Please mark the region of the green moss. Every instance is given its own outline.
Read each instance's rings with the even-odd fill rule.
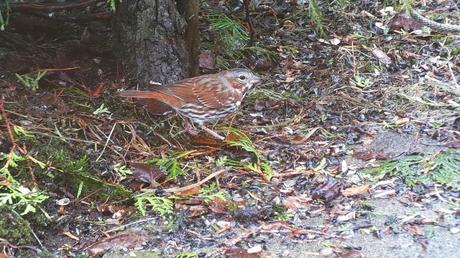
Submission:
[[[27,244],[31,242],[32,236],[29,222],[23,218],[17,213],[7,208],[9,207],[0,207],[0,217],[3,219],[0,219],[0,238],[6,239],[8,241],[14,244]]]
[[[101,200],[120,200],[130,198],[131,192],[121,185],[111,184],[94,175],[97,169],[90,167],[90,159],[86,154],[73,152],[65,148],[61,140],[51,139],[44,148],[42,142],[38,158],[46,162],[50,162],[52,169],[46,168],[42,171],[41,175],[46,175],[49,179],[43,178],[43,180],[50,180],[53,182],[52,186],[65,188],[76,196],[82,197],[92,193],[92,197]],[[37,142],[35,146],[40,145]]]
[[[55,174],[57,182],[60,182],[68,186],[75,195],[80,196],[87,194],[94,193],[95,198],[105,200],[108,198],[119,200],[129,198],[132,193],[121,185],[110,184],[95,176],[90,172],[91,170],[88,163],[89,159],[86,155],[83,155],[78,158],[73,158],[66,150],[62,149],[58,151],[52,157],[53,163],[59,173]]]

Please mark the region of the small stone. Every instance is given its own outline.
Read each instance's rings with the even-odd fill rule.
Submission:
[[[258,253],[262,252],[263,249],[262,245],[256,245],[252,247],[247,250],[247,253],[250,254]]]
[[[332,255],[333,253],[333,249],[331,248],[324,248],[320,250],[320,254],[324,256]]]
[[[450,233],[455,234],[459,233],[460,232],[460,228],[456,227],[453,227],[449,229]]]

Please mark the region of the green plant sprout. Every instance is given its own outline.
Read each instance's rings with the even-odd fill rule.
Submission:
[[[118,163],[113,166],[113,170],[114,170],[119,180],[123,180],[124,179],[130,175],[134,174],[133,173],[126,165],[123,165],[119,163]]]
[[[44,71],[40,71],[36,73],[25,74],[21,75],[16,73],[16,77],[19,81],[25,88],[30,90],[32,91],[36,91],[39,87],[39,82],[47,73],[47,71],[45,69]]]
[[[359,75],[354,75],[351,80],[351,84],[360,88],[365,89],[369,88],[372,84],[372,81],[369,79],[363,77]]]
[[[315,25],[315,29],[318,34],[322,37],[325,35],[323,22],[324,18],[316,0],[309,0],[308,11],[308,15],[310,19]]]
[[[149,192],[145,192],[134,196],[135,203],[134,204],[135,206],[143,216],[145,216],[147,211],[147,208],[151,208],[152,211],[157,212],[162,216],[166,216],[171,214],[173,210],[173,203],[169,198],[165,197],[155,196],[154,193]]]
[[[196,151],[191,150],[193,151],[188,151],[178,152],[174,154],[169,157],[163,158],[157,158],[147,161],[148,164],[155,164],[161,167],[166,173],[168,177],[169,178],[173,179],[177,179],[178,176],[184,175],[187,171],[187,169],[184,169],[180,162],[179,161],[187,156]]]
[[[20,126],[15,126],[17,125],[13,126],[13,132],[15,136],[16,137],[25,139],[29,139],[33,138],[33,135],[28,131],[22,127]]]
[[[372,174],[382,174],[401,177],[408,186],[413,187],[422,183],[434,182],[452,187],[456,189],[460,189],[460,151],[453,149],[447,149],[447,150],[431,155],[422,155],[424,154],[410,155],[397,160],[384,161],[380,166],[364,169],[362,172]]]
[[[24,156],[18,155],[13,149],[10,153],[0,157],[0,161],[6,161],[0,169],[0,175],[6,179],[4,183],[0,185],[0,207],[6,206],[6,205],[10,206],[12,210],[18,209],[22,209],[21,215],[35,212],[38,205],[48,198],[48,196],[42,192],[29,189],[25,187],[12,176],[10,169],[16,169],[20,168],[18,163],[25,160]]]
[[[104,104],[103,102],[93,113],[94,115],[107,114],[111,114],[111,113],[108,109]]]
[[[208,203],[213,201],[214,200],[225,200],[229,199],[229,195],[226,193],[218,190],[217,187],[216,183],[211,183],[211,184],[200,189],[200,191],[199,195],[204,201]]]
[[[0,31],[4,31],[8,25],[9,23],[10,14],[11,10],[9,5],[9,1],[7,0],[5,2],[6,9],[5,7],[4,13],[0,8]]]
[[[218,162],[223,162],[228,165],[236,167],[241,167],[260,174],[264,176],[269,181],[273,175],[273,172],[269,163],[262,157],[253,143],[249,137],[245,134],[240,131],[233,128],[227,128],[230,132],[236,136],[237,140],[231,140],[227,141],[228,145],[234,147],[238,147],[244,150],[253,154],[256,159],[255,163],[250,162],[240,161],[231,160],[226,157],[222,158],[226,160],[218,160]]]

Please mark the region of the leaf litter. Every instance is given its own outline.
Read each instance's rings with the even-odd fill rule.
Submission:
[[[244,100],[242,109],[216,129],[229,133],[225,142],[221,143],[202,135],[195,137],[180,133],[183,127],[181,120],[175,115],[159,117],[148,113],[137,105],[117,100],[113,93],[125,87],[122,74],[117,73],[115,59],[98,52],[93,56],[74,58],[68,55],[55,55],[45,47],[52,42],[41,41],[42,46],[29,46],[39,54],[33,58],[26,58],[24,52],[17,52],[16,66],[2,67],[8,74],[0,79],[6,102],[4,110],[9,116],[0,121],[22,127],[13,135],[21,145],[29,172],[37,176],[36,184],[47,191],[49,198],[38,206],[49,214],[50,227],[31,225],[39,241],[31,243],[58,256],[87,252],[91,255],[110,255],[114,247],[149,250],[164,256],[186,253],[212,257],[304,257],[308,255],[347,257],[370,257],[414,254],[453,257],[448,248],[437,250],[429,244],[451,241],[455,246],[459,225],[458,96],[458,38],[451,34],[406,33],[422,29],[410,17],[382,15],[383,6],[378,3],[371,7],[363,3],[359,11],[349,7],[325,12],[325,38],[319,37],[314,23],[308,22],[306,8],[298,1],[265,1],[256,4],[250,18],[259,37],[257,45],[249,46],[244,38],[238,43],[246,52],[234,51],[231,57],[211,48],[202,50],[201,67],[208,72],[224,65],[253,67],[267,78]],[[235,21],[244,24],[244,15],[230,12],[233,3],[211,2],[205,11],[224,10],[228,27]],[[39,83],[35,93],[28,92],[14,74],[31,74],[48,70]],[[5,246],[12,252],[31,252],[35,249],[19,248],[9,239]],[[2,152],[9,153],[11,143],[1,140]],[[12,182],[2,173],[0,185],[8,187]],[[70,51],[63,45],[56,46],[58,53]],[[71,202],[63,206],[55,203],[66,198]],[[431,3],[430,8],[438,8],[444,3]],[[58,64],[66,64],[65,68],[52,70]],[[379,246],[388,247],[381,253],[375,250]],[[35,164],[44,164],[36,174]],[[202,20],[208,25],[219,20]],[[21,189],[35,190],[32,185]]]

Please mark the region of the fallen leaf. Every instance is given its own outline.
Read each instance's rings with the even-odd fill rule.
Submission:
[[[390,65],[392,62],[391,58],[384,52],[381,50],[377,48],[373,48],[372,51],[373,55],[382,63],[386,65]]]
[[[415,53],[405,50],[404,50],[401,52],[401,56],[407,59],[417,59],[421,58],[421,56]]]
[[[251,254],[261,253],[263,249],[263,246],[261,245],[256,245],[252,247],[247,250],[248,253]]]
[[[100,82],[96,87],[97,88],[93,91],[89,93],[89,96],[93,97],[97,97],[100,96],[101,93],[104,87],[104,82]]]
[[[192,196],[198,194],[201,188],[200,186],[196,186],[181,192],[177,192],[174,194],[177,194],[179,196]]]
[[[362,195],[368,192],[369,188],[369,185],[363,185],[359,186],[356,186],[348,188],[345,189],[341,191],[342,195],[348,197],[360,195]]]
[[[1,175],[0,176],[0,186],[3,186],[8,187],[10,185],[12,184],[7,180],[7,178],[5,176]]]
[[[166,174],[161,170],[159,166],[142,163],[131,163],[129,164],[133,171],[133,177],[139,181],[153,185],[157,182],[155,181],[160,178]]]
[[[356,250],[353,250],[349,251],[337,257],[340,258],[362,258],[364,257],[361,252],[360,252]]]
[[[294,196],[288,196],[287,198],[283,200],[283,205],[289,209],[293,211],[296,211],[302,208],[306,208],[308,204],[306,203],[308,202],[299,199],[298,197]]]
[[[227,214],[228,212],[228,207],[229,203],[226,201],[218,199],[214,199],[208,206],[211,211],[217,214]]]
[[[336,218],[336,219],[338,222],[342,222],[349,221],[355,218],[356,218],[356,214],[354,210],[353,212],[350,212],[344,215],[341,215]]]
[[[248,251],[242,248],[230,248],[232,249],[228,249],[223,253],[226,255],[230,258],[258,258],[262,257],[261,253],[248,253]]]
[[[318,200],[320,199],[326,201],[324,202],[329,202],[338,197],[342,188],[342,184],[341,182],[330,180],[332,181],[323,182],[312,191],[312,199],[314,200]]]
[[[367,161],[374,159],[379,160],[387,160],[391,158],[389,154],[385,153],[377,152],[372,150],[362,149],[360,150],[354,150],[352,155],[354,158],[362,160]]]
[[[142,245],[145,241],[145,236],[143,232],[135,231],[125,231],[127,232],[122,232],[110,237],[97,242],[89,247],[88,250],[89,256],[94,256],[101,255],[109,251],[124,249],[133,249]]]
[[[411,17],[406,14],[404,10],[394,16],[390,21],[388,25],[390,29],[390,31],[399,31],[403,30],[408,32],[421,29],[421,24]]]
[[[191,144],[195,146],[204,146],[219,147],[223,146],[224,143],[223,142],[219,140],[203,134],[198,134],[200,135],[191,135]],[[225,140],[226,142],[228,138],[228,135]]]
[[[412,234],[415,235],[423,236],[424,235],[423,231],[421,227],[417,225],[405,225],[404,224],[403,229]]]
[[[410,119],[406,117],[407,118],[402,118],[396,117],[394,120],[395,125],[402,125],[407,123],[411,120]]]
[[[136,211],[137,210],[133,207],[128,207],[117,205],[116,205],[109,203],[103,203],[105,204],[98,205],[97,208],[98,211],[105,215],[110,215],[118,213],[119,214],[130,214]]]

